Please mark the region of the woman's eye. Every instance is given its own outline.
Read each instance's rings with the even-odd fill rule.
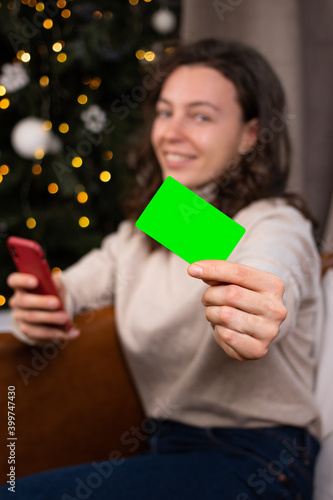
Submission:
[[[210,121],[210,118],[206,115],[200,114],[196,114],[195,117],[196,121],[201,122]]]
[[[171,115],[170,111],[164,110],[156,110],[156,116],[159,117],[167,117],[171,116]]]

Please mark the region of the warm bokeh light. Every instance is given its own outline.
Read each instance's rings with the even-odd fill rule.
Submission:
[[[175,50],[175,47],[171,46],[169,46],[165,48],[164,51],[165,53],[169,54],[173,54]]]
[[[88,97],[84,94],[82,94],[78,96],[77,100],[79,104],[83,104],[82,105],[87,103],[88,99]]]
[[[89,217],[84,216],[80,217],[80,218],[78,222],[80,226],[80,227],[84,228],[89,226],[90,222],[88,218]]]
[[[69,130],[69,125],[66,123],[61,123],[59,126],[59,131],[64,134],[68,132]]]
[[[36,6],[37,7],[35,7],[38,12],[42,12],[43,11],[45,7],[44,3],[40,2],[38,2]]]
[[[111,173],[108,171],[104,171],[100,173],[100,180],[103,182],[109,182],[111,178]]]
[[[6,94],[6,88],[2,85],[0,85],[0,96],[2,96]]]
[[[54,52],[59,52],[61,51],[63,47],[62,43],[58,42],[57,42],[53,44],[52,48]]]
[[[3,176],[8,174],[10,169],[9,169],[8,165],[4,164],[0,166],[0,174],[3,175]]]
[[[132,5],[137,5],[139,1],[140,0],[129,0],[129,3]]]
[[[39,83],[41,87],[45,87],[49,85],[49,80],[48,76],[44,75],[40,78]]]
[[[147,51],[144,57],[145,57],[146,60],[149,61],[149,62],[154,60],[155,58],[155,53],[151,51]]]
[[[103,152],[102,156],[103,160],[108,161],[112,159],[113,157],[113,152],[111,150],[107,150]]]
[[[53,23],[52,19],[45,19],[43,23],[43,27],[46,29],[51,29],[53,27]]]
[[[42,168],[40,164],[34,164],[32,168],[32,173],[35,175],[40,175],[42,171]]]
[[[68,18],[71,16],[71,11],[68,9],[64,9],[61,13],[61,15],[62,17],[67,19]]]
[[[37,148],[39,149],[36,149],[34,153],[34,157],[38,160],[42,159],[44,157],[45,153],[43,149],[41,148]]]
[[[37,224],[35,219],[33,217],[29,217],[26,221],[26,226],[30,229],[31,229],[35,228]]]
[[[43,122],[42,128],[45,130],[47,130],[47,131],[52,129],[52,122],[48,120],[47,120]]]
[[[0,185],[2,183],[3,179],[3,177],[1,173],[0,175]]]
[[[92,17],[94,18],[92,19],[98,20],[102,19],[103,16],[101,12],[97,10],[98,11],[94,11]]]
[[[84,191],[82,191],[78,193],[77,197],[77,201],[82,204],[86,203],[88,199],[88,194]]]
[[[76,168],[77,168],[81,167],[83,162],[81,157],[74,157],[72,160],[72,166]]]
[[[136,55],[137,59],[142,60],[144,59],[146,52],[144,50],[140,49],[136,51]]]
[[[0,101],[0,109],[7,109],[9,107],[10,103],[9,99],[7,98],[5,98]]]
[[[67,55],[64,53],[59,53],[57,57],[58,62],[62,63],[66,61],[67,59]]]
[[[89,85],[89,87],[93,90],[94,90],[98,89],[101,84],[101,78],[97,77],[94,77],[91,81]]]
[[[31,57],[29,53],[25,52],[26,53],[22,54],[21,59],[22,62],[26,63],[30,61]]]
[[[65,7],[67,3],[66,0],[58,0],[57,2],[57,6],[60,8],[64,8]]]
[[[6,302],[6,298],[2,295],[0,295],[0,306],[3,306]]]
[[[59,188],[57,184],[55,183],[50,183],[48,186],[48,191],[50,194],[54,194],[58,192]]]
[[[60,275],[62,274],[62,270],[58,267],[53,267],[51,270],[52,275]]]

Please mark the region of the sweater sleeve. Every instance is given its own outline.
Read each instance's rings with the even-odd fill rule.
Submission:
[[[270,202],[262,200],[239,212],[235,220],[246,228],[246,233],[241,242],[228,259],[232,261],[242,263],[279,276],[285,282],[284,304],[287,309],[287,317],[281,325],[278,340],[295,328],[298,313],[302,307],[308,306],[315,301],[315,294],[320,282],[320,257],[312,233],[311,223],[296,209],[281,202]]]
[[[121,269],[117,266],[119,254],[126,243],[126,239],[130,237],[132,230],[132,224],[128,221],[123,221],[119,226],[117,231],[104,238],[99,249],[94,249],[84,256],[76,263],[64,271],[62,275],[66,290],[66,308],[71,317],[86,310],[92,310],[110,305],[114,303],[114,295],[116,288],[123,278]]]

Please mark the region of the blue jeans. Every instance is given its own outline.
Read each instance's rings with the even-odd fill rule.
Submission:
[[[98,462],[45,472],[25,477],[16,481],[16,497],[21,500],[183,500],[312,500],[312,481],[314,464],[319,448],[317,441],[304,429],[286,426],[270,428],[248,429],[198,428],[171,421],[161,421],[151,420],[154,430],[149,439],[149,449],[145,454],[111,461]],[[15,497],[6,487],[0,488],[0,499]]]

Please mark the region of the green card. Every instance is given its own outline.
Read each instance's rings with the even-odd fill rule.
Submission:
[[[244,228],[186,187],[169,176],[165,180],[137,221],[135,226],[189,263],[201,260],[215,259],[226,260],[233,250],[245,232]]]

